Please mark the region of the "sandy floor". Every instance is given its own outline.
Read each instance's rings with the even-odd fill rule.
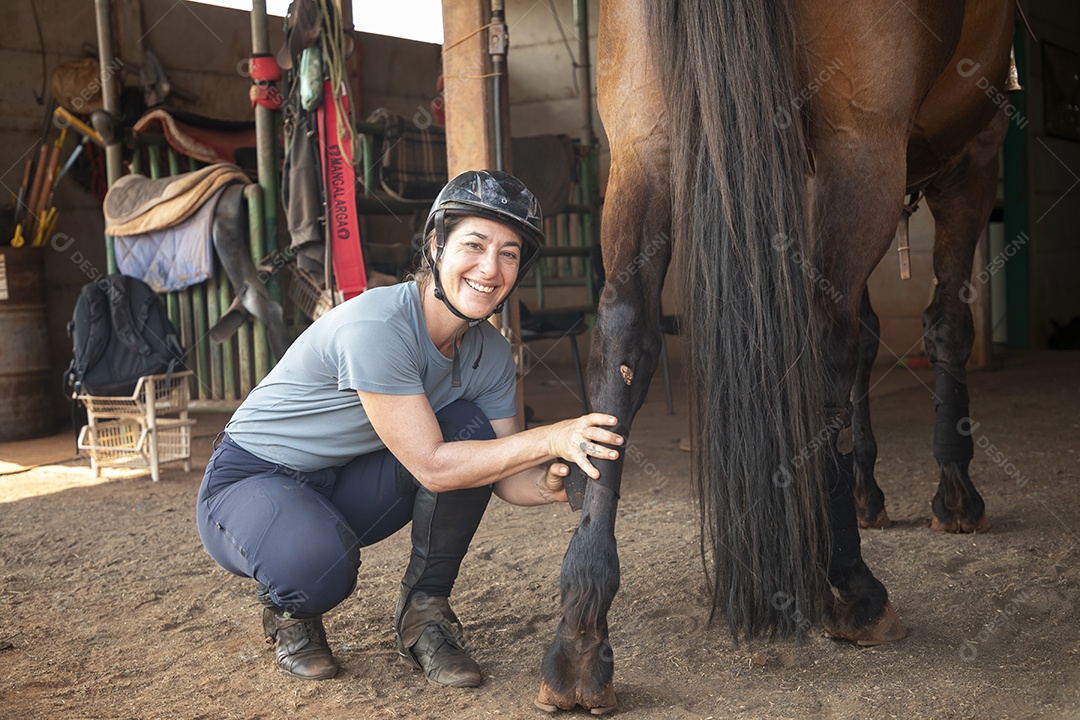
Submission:
[[[814,635],[806,646],[761,641],[736,646],[722,627],[706,625],[703,577],[688,479],[688,455],[677,448],[686,431],[685,390],[676,388],[676,415],[666,416],[659,378],[633,430],[640,461],[628,463],[618,529],[624,581],[610,614],[620,718],[1080,718],[1080,627],[1077,622],[1080,489],[1080,353],[1043,353],[1005,355],[1002,370],[975,374],[971,380],[972,412],[980,422],[973,475],[987,502],[993,529],[979,536],[941,536],[927,529],[936,478],[931,452],[932,408],[929,389],[905,368],[889,370],[872,401],[880,451],[878,473],[894,528],[864,533],[864,557],[886,585],[912,635],[900,644],[864,649]],[[228,575],[204,554],[193,525],[194,499],[210,443],[226,416],[201,414],[193,473],[171,464],[156,485],[144,474],[114,474],[98,485],[83,461],[56,465],[74,453],[70,435],[0,446],[0,716],[7,718],[543,718],[532,706],[540,659],[557,623],[559,562],[578,517],[563,506],[520,510],[494,500],[476,538],[454,595],[471,647],[488,676],[478,690],[448,690],[430,685],[395,655],[390,618],[407,555],[407,532],[365,551],[357,594],[326,617],[330,641],[344,669],[335,681],[297,682],[275,670],[271,648],[263,643],[251,582]],[[542,364],[527,379],[527,397],[543,422],[574,414],[572,370],[560,367],[560,381]]]

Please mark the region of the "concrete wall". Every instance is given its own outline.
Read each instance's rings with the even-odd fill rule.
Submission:
[[[548,3],[523,0],[510,0],[505,5],[511,45],[509,58],[510,82],[511,124],[515,137],[549,133],[561,133],[580,138],[585,119],[578,88],[575,83],[576,70],[573,66],[579,55],[578,35],[573,0],[554,0],[554,14]],[[601,181],[606,181],[608,153],[602,124],[595,108],[595,78],[596,40],[599,0],[590,0],[587,4],[589,35],[590,91],[593,126],[601,145]]]
[[[250,83],[243,73],[244,61],[251,53],[250,15],[246,12],[172,0],[123,0],[128,6],[141,7],[141,28],[120,11],[116,11],[116,39],[138,38],[160,58],[173,85],[198,98],[196,103],[170,97],[167,104],[204,115],[226,119],[253,119],[247,95]],[[31,9],[32,1],[40,19],[44,46],[45,84],[57,64],[84,56],[83,44],[97,45],[94,3],[83,0],[10,0],[4,4],[5,18],[0,25],[0,62],[6,70],[0,76],[0,174],[4,206],[19,187],[26,158],[35,151],[47,121],[45,107],[34,100],[43,83],[42,53]],[[106,270],[101,203],[68,178],[57,187],[55,203],[59,210],[56,232],[59,239],[47,245],[45,270],[48,289],[48,317],[52,364],[57,383],[72,354],[65,328],[81,286]],[[361,118],[380,105],[411,116],[419,104],[426,106],[432,96],[440,62],[438,46],[359,33],[354,35],[359,49],[351,61],[352,77],[359,77]],[[271,47],[276,49],[283,39],[282,18],[270,18]],[[57,390],[55,415],[61,423],[70,412]],[[391,218],[384,236],[392,238],[404,221]],[[78,138],[70,132],[63,151],[63,158],[74,148]],[[127,73],[126,84],[137,84],[137,73]],[[58,128],[49,126],[49,142],[57,137]],[[0,230],[10,234],[10,227],[0,224]]]
[[[46,0],[34,3],[42,23],[41,29],[45,52],[43,77],[42,56],[29,0],[21,0],[6,5],[5,22],[0,25],[0,62],[8,70],[0,76],[0,176],[7,207],[9,193],[17,192],[26,160],[36,153],[44,128],[48,127],[50,144],[59,132],[48,120],[45,105],[36,103],[35,96],[44,86],[47,99],[49,75],[58,64],[82,56],[81,46],[85,43],[96,44],[94,7],[92,3],[77,3]],[[71,343],[65,331],[79,288],[88,281],[87,272],[102,272],[105,267],[102,239],[103,223],[100,204],[68,178],[57,185],[55,203],[59,210],[56,232],[74,239],[56,241],[63,251],[46,248],[45,269],[48,289],[47,312],[52,372],[56,389],[56,416],[60,418],[71,411],[61,406],[59,392],[61,373],[71,358]],[[64,148],[65,158],[75,145],[78,137],[71,137]],[[4,222],[2,231],[10,236],[10,226]]]

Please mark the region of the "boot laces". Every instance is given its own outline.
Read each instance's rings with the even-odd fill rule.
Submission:
[[[430,632],[430,641],[433,646],[431,652],[433,656],[444,644],[462,652],[466,652],[461,639],[449,624],[442,622],[429,624],[422,635],[428,635]]]
[[[296,652],[310,645],[319,646],[325,644],[315,619],[294,619],[286,621],[277,627],[274,639],[268,638],[268,642],[283,642],[290,648],[292,652]]]

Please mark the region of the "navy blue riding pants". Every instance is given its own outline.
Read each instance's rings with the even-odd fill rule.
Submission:
[[[344,466],[305,473],[258,458],[232,441],[226,433],[210,459],[199,491],[196,514],[198,532],[208,553],[220,566],[239,576],[254,578],[267,587],[273,603],[299,616],[318,615],[336,606],[353,591],[360,563],[360,549],[392,535],[412,521],[414,501],[419,486],[408,470],[386,449],[355,458]],[[466,439],[483,440],[496,437],[488,419],[475,404],[461,399],[435,413],[446,440]],[[448,551],[457,561],[434,566],[432,572],[449,577],[425,577],[425,582],[437,595],[448,596],[473,533],[455,531],[453,518],[439,518],[447,526]],[[491,492],[457,491],[470,504],[486,505]],[[483,507],[469,508],[470,515],[483,514]]]

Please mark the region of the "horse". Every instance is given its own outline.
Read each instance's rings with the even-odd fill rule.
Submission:
[[[933,255],[936,289],[924,316],[924,341],[936,374],[934,448],[940,471],[932,526],[947,532],[981,531],[987,526],[984,505],[967,472],[973,454],[965,371],[975,333],[963,285],[970,277],[975,246],[995,201],[998,153],[1009,123],[999,96],[985,88],[1006,86],[1014,21],[1012,2],[779,0],[605,0],[600,6],[596,101],[610,142],[611,166],[602,219],[601,245],[607,284],[601,296],[588,368],[591,407],[619,418],[624,439],[646,396],[661,347],[659,296],[670,263],[682,288],[681,331],[686,341],[694,483],[701,516],[701,544],[711,596],[710,620],[722,614],[736,640],[764,635],[803,638],[809,622],[820,622],[829,636],[864,645],[898,641],[907,633],[883,586],[860,556],[859,525],[885,525],[884,498],[872,475],[874,448],[865,389],[878,338],[866,280],[889,248],[909,194],[921,191],[937,222]],[[597,715],[616,707],[607,614],[620,582],[614,528],[624,459],[595,461],[602,477],[594,481],[575,471],[566,481],[571,504],[582,513],[560,568],[561,620],[541,665],[542,680],[535,704],[548,712],[580,706]]]

